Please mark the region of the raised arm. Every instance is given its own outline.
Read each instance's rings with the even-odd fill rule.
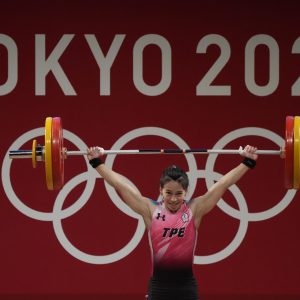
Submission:
[[[103,164],[101,160],[101,156],[103,156],[103,148],[97,147],[92,147],[88,149],[88,158],[91,164],[104,180],[116,190],[127,205],[137,213],[143,216],[145,222],[147,226],[150,224],[152,216],[152,212],[154,208],[154,204],[151,204],[150,200],[142,196],[140,192],[128,183],[125,177],[109,168]]]
[[[244,149],[244,151],[242,154],[246,159],[236,167],[230,171],[226,174],[217,182],[202,196],[193,199],[191,204],[191,208],[194,214],[195,218],[196,225],[199,225],[201,218],[206,214],[212,210],[228,188],[242,178],[245,173],[250,169],[254,167],[258,156],[255,152],[257,148],[247,145]]]

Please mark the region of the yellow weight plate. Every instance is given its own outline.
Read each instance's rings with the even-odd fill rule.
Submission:
[[[36,151],[37,141],[35,140],[33,140],[32,147],[32,164],[33,168],[36,168]]]
[[[294,189],[299,189],[300,185],[300,117],[298,116],[297,115],[294,119]]]
[[[49,190],[53,190],[53,185],[52,166],[52,119],[51,117],[47,117],[45,123],[45,144],[44,151],[45,167],[46,179],[47,187]]]

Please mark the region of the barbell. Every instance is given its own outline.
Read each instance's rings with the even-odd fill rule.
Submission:
[[[61,117],[47,117],[45,121],[45,146],[38,145],[36,140],[33,140],[31,150],[9,150],[9,156],[11,159],[22,158],[31,158],[33,168],[36,168],[37,162],[42,160],[45,164],[45,169],[47,188],[50,190],[60,190],[64,184],[64,161],[67,157],[77,155],[86,155],[88,151],[68,151],[64,146],[62,122]],[[285,174],[284,180],[286,189],[299,189],[300,185],[300,116],[286,116],[285,132],[285,143],[284,147],[277,150],[257,150],[255,153],[265,155],[278,155],[285,160],[285,166],[284,170]],[[186,154],[190,153],[197,154],[241,154],[242,148],[237,150],[221,149],[223,150],[211,149],[197,148],[195,149],[150,149],[128,150],[104,150],[104,155],[115,154]]]

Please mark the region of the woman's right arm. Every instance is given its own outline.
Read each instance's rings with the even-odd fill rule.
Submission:
[[[107,183],[113,187],[118,193],[126,204],[133,210],[137,213],[143,216],[143,217],[147,226],[150,224],[152,218],[152,214],[154,206],[149,199],[142,196],[140,192],[129,184],[125,177],[109,168],[105,164],[101,163],[95,169]],[[88,159],[91,160],[95,158],[100,158],[100,161],[103,154],[104,149],[97,147],[92,147],[88,149]]]

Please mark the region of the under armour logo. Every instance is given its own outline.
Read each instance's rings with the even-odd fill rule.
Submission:
[[[158,219],[158,221],[161,217],[162,221],[165,221],[165,215],[161,216],[160,213],[157,213],[156,219]]]

